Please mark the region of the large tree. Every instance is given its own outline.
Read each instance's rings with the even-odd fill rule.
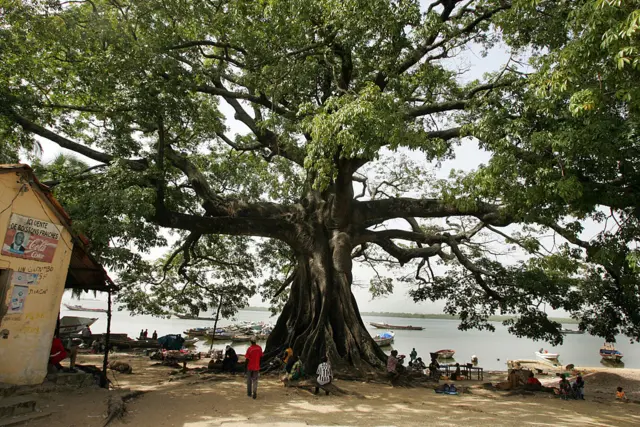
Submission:
[[[269,353],[289,344],[312,367],[325,352],[338,369],[348,367],[364,371],[381,367],[385,356],[366,331],[351,290],[353,263],[413,266],[414,298],[449,299],[448,311],[461,315],[463,327],[488,327],[489,314],[520,314],[510,327],[517,334],[560,341],[559,326],[540,309],[543,303],[578,314],[587,290],[606,278],[571,248],[545,255],[526,229],[512,236],[503,228],[519,222],[554,227],[579,248],[581,240],[555,223],[572,212],[565,202],[526,186],[521,194],[515,186],[535,174],[536,164],[507,177],[516,135],[531,119],[515,111],[531,92],[531,80],[510,61],[493,74],[465,83],[464,71],[451,67],[451,60],[472,42],[489,49],[498,38],[494,24],[502,25],[515,47],[534,45],[555,36],[537,15],[541,2],[517,2],[529,7],[513,14],[510,0],[441,0],[422,3],[410,0],[169,0],[163,1],[90,0],[75,2],[37,1],[2,1],[0,84],[0,115],[5,147],[16,147],[40,136],[97,163],[84,169],[60,167],[43,171],[94,242],[104,262],[121,271],[122,299],[140,311],[158,311],[172,304],[196,312],[236,288],[236,307],[255,290],[248,282],[267,275],[262,295],[282,303],[281,314],[266,346]],[[432,181],[423,163],[448,158],[465,135],[476,135],[497,155],[489,169],[446,183]],[[533,259],[503,266],[486,255],[495,250],[490,235],[521,246],[534,255]],[[135,254],[165,243],[159,228],[176,230],[174,250],[154,264]],[[389,161],[396,150],[406,150],[423,162]],[[372,282],[375,292],[390,290],[390,279],[383,275]],[[448,273],[440,277],[432,266],[434,260],[444,263]],[[620,322],[594,332],[610,336]],[[553,214],[539,208],[549,200],[556,202]]]

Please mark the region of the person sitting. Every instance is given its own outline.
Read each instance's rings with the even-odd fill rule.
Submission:
[[[332,372],[330,364],[328,363],[328,359],[325,355],[321,360],[321,362],[318,367],[316,372],[317,376],[317,384],[315,388],[315,394],[318,394],[320,386],[328,385],[332,380]],[[329,391],[325,390],[326,395],[329,395]]]
[[[427,368],[423,361],[421,357],[418,357],[414,363],[413,364],[414,369],[417,370],[422,371],[426,369]]]
[[[156,330],[155,329],[152,335],[152,338],[153,340],[157,340],[158,339],[158,335]]]
[[[567,400],[571,397],[572,393],[572,390],[571,385],[567,378],[567,377],[566,373],[561,376],[561,380],[559,384],[560,395],[562,399]]]
[[[295,364],[296,360],[297,357],[293,356],[293,353],[287,360],[287,361],[285,365],[285,370],[286,374],[290,374],[294,364]]]
[[[542,386],[541,382],[536,378],[533,372],[530,372],[526,384],[529,386]]]
[[[455,380],[454,381],[462,379],[461,378],[461,369],[459,363],[457,363],[455,364],[456,368],[455,371],[451,376],[451,380]]]
[[[62,341],[57,334],[55,335],[52,341],[52,346],[50,351],[49,364],[52,367],[57,371],[63,371],[64,369],[60,363],[60,362],[68,357],[70,358],[70,365],[69,372],[75,372],[75,359],[77,355],[77,351],[71,351],[70,355],[65,348]]]
[[[285,349],[282,355],[282,361],[284,364],[286,366],[289,360],[293,355],[293,349],[290,347],[289,347]]]
[[[441,373],[439,369],[440,366],[438,362],[436,357],[432,357],[431,362],[428,368],[430,372],[430,377],[435,380],[439,380],[441,376]]]
[[[577,377],[572,386],[575,398],[578,399],[584,400],[584,386],[585,384],[583,379],[582,376],[577,376]]]
[[[222,372],[235,372],[238,359],[237,353],[235,351],[231,346],[227,345],[225,351],[224,358],[222,364]]]
[[[289,380],[293,381],[301,379],[303,375],[304,375],[303,370],[302,362],[298,356],[293,356],[294,362],[292,366],[291,370],[289,374]]]
[[[390,379],[392,384],[393,384],[395,380],[399,377],[399,373],[397,369],[398,364],[398,360],[397,356],[398,354],[397,350],[392,350],[387,360],[387,374]]]
[[[625,401],[625,402],[629,400],[628,399],[625,394],[622,387],[617,387],[616,395],[616,399],[618,400]]]

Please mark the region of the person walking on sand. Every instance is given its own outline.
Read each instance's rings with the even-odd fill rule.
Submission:
[[[247,394],[250,397],[257,398],[257,391],[261,357],[263,354],[262,348],[256,344],[256,337],[251,337],[251,345],[247,350],[245,355],[246,363]]]

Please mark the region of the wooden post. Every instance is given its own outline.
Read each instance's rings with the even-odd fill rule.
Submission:
[[[110,340],[110,330],[112,313],[111,294],[111,286],[107,287],[108,299],[107,322],[107,328],[105,338],[105,346],[103,362],[103,367],[100,384],[100,387],[104,388],[108,388],[107,370],[108,364],[108,359]]]
[[[213,333],[211,337],[211,344],[209,353],[210,355],[214,344],[214,340],[217,327],[217,324],[223,301],[223,299],[222,295],[220,295],[220,299],[217,311],[216,317],[214,322],[214,326]]]

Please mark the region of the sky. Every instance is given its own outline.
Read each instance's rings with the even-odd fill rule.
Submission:
[[[411,312],[424,313],[442,313],[443,302],[428,302],[414,303],[408,296],[409,289],[407,284],[396,282],[393,294],[373,301],[368,291],[369,279],[374,275],[373,271],[354,264],[354,270],[353,274],[355,281],[360,286],[354,286],[353,291],[361,311]],[[485,73],[501,69],[511,56],[504,46],[498,45],[489,51],[486,56],[482,56],[480,46],[472,45],[456,59],[448,60],[447,67],[465,71],[462,78],[465,81],[482,78]],[[475,141],[467,140],[455,149],[455,159],[443,161],[439,168],[435,172],[437,178],[446,178],[452,169],[471,171],[490,159],[490,154],[480,149]],[[55,144],[45,140],[40,140],[43,150],[42,159],[45,163],[51,160],[61,153],[69,155],[78,155],[60,148]],[[226,105],[224,111],[227,118],[227,124],[232,133],[246,133],[246,129],[232,118],[231,109]],[[264,306],[268,304],[262,301],[259,295],[250,299],[250,304],[254,306]],[[159,248],[145,255],[150,258],[154,258],[165,252],[167,248]],[[409,153],[410,157],[419,162],[423,162],[422,153]],[[517,252],[512,255],[512,261],[523,258]],[[548,310],[549,314],[556,315],[561,315],[565,313]],[[96,163],[86,159],[82,159],[90,163]]]

